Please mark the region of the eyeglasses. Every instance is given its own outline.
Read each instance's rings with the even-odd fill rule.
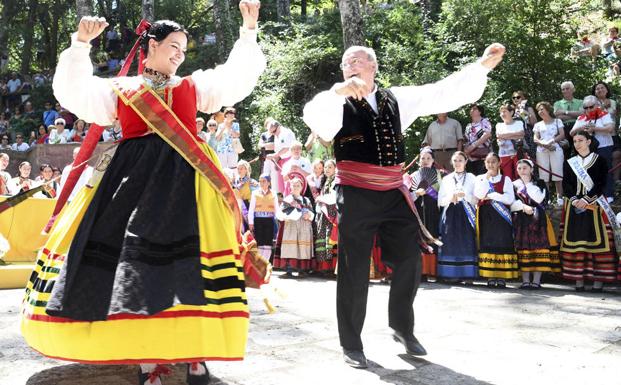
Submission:
[[[583,109],[587,110],[590,109],[597,107],[595,105],[591,105],[589,106],[583,106]]]
[[[353,58],[347,62],[340,63],[339,67],[342,70],[346,68],[350,68],[355,66],[360,65],[364,63],[364,60],[359,58]]]
[[[514,96],[511,98],[515,100],[518,99],[522,99],[522,97],[520,96]]]
[[[65,123],[64,123],[59,122],[54,124],[59,125],[63,125],[64,127]]]
[[[208,127],[215,127],[218,125],[214,124],[208,124]]]
[[[21,136],[16,136],[16,139],[23,139],[23,137]]]

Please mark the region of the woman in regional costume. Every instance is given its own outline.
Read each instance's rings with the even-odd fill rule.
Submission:
[[[315,198],[316,206],[316,233],[314,245],[315,249],[315,262],[312,270],[319,272],[324,272],[328,274],[333,274],[335,270],[337,262],[337,218],[336,195],[334,180],[335,180],[336,162],[332,159],[325,161],[324,170],[325,180],[320,194]]]
[[[615,249],[615,237],[613,231],[617,226],[616,219],[605,197],[606,178],[610,177],[606,160],[595,152],[597,148],[596,140],[589,132],[581,130],[575,133],[573,140],[577,155],[565,161],[563,187],[565,198],[560,228],[560,249],[563,277],[576,282],[576,291],[585,291],[585,281],[593,281],[592,291],[601,293],[604,282],[613,282],[616,277],[618,258]]]
[[[518,178],[513,183],[516,199],[511,208],[513,215],[513,220],[515,247],[518,257],[518,263],[522,276],[521,289],[541,289],[541,277],[543,272],[560,272],[560,264],[558,254],[558,245],[551,222],[544,207],[547,195],[545,187],[537,185],[533,177],[534,164],[528,159],[518,160],[517,167]]]
[[[477,201],[474,195],[475,175],[466,172],[467,155],[460,151],[453,153],[451,161],[455,171],[442,179],[438,197],[438,203],[442,210],[442,215],[440,223],[440,235],[443,245],[439,248],[437,274],[439,278],[454,279],[460,279],[471,285],[473,279],[478,277],[478,266],[475,225],[476,217],[476,205]]]
[[[411,190],[414,194],[415,202],[416,207],[421,216],[422,221],[433,237],[438,239],[439,231],[440,211],[438,205],[438,195],[439,187],[442,176],[439,170],[435,168],[434,163],[433,151],[429,147],[425,147],[421,151],[419,156],[420,168],[411,175],[412,179],[412,185]],[[438,247],[434,244],[432,252],[421,246],[422,267],[421,276],[425,277],[437,277],[436,267]]]
[[[291,194],[286,196],[281,203],[279,215],[283,222],[283,228],[280,252],[280,256],[274,258],[273,265],[278,268],[284,268],[286,271],[286,277],[292,277],[294,270],[303,275],[310,270],[313,256],[313,234],[312,221],[314,217],[313,208],[311,202],[304,194],[307,186],[304,178],[296,176],[289,180],[289,184],[291,189]]]
[[[252,194],[248,211],[248,220],[250,229],[253,233],[256,240],[259,252],[265,259],[269,261],[272,255],[276,225],[276,215],[279,208],[278,198],[274,192],[270,189],[271,181],[270,174],[262,174],[259,179],[260,188],[256,189]]]
[[[485,159],[486,173],[476,177],[474,195],[478,200],[477,223],[477,237],[479,253],[479,276],[488,278],[488,286],[493,287],[506,288],[506,279],[514,279],[518,277],[518,264],[514,246],[513,227],[509,206],[515,201],[513,185],[510,178],[500,173],[500,157],[494,153],[489,153]]]
[[[95,78],[89,55],[92,40],[108,26],[103,18],[83,17],[69,49],[61,53],[53,84],[55,95],[62,104],[85,120],[108,126],[118,117],[124,134],[100,181],[84,188],[58,218],[45,246],[39,254],[36,266],[27,287],[22,318],[22,332],[29,345],[46,356],[77,362],[107,364],[140,364],[139,384],[159,385],[164,363],[188,362],[187,379],[189,384],[206,384],[210,380],[205,360],[241,360],[244,355],[248,324],[248,311],[239,246],[240,215],[230,186],[222,174],[214,151],[197,136],[195,121],[197,110],[209,113],[241,100],[251,92],[265,66],[265,59],[256,41],[256,23],[260,3],[242,0],[239,6],[245,23],[226,63],[211,70],[199,70],[186,77],[175,76],[175,72],[184,59],[188,33],[175,22],[142,23],[141,47],[147,53],[143,75],[110,79]],[[100,135],[92,125],[90,135]]]

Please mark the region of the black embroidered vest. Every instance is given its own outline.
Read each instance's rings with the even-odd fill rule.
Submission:
[[[334,152],[336,161],[348,160],[373,164],[381,166],[393,166],[405,162],[405,147],[401,129],[399,109],[395,96],[388,90],[379,89],[376,93],[378,112],[377,114],[365,99],[359,101],[348,97],[344,105],[343,122],[342,128],[334,138]]]

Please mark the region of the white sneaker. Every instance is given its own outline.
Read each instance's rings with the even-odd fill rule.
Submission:
[[[614,198],[612,197],[608,197],[606,198],[608,203],[612,203],[614,200]]]

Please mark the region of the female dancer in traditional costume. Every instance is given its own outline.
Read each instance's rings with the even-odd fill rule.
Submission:
[[[533,177],[534,164],[529,159],[522,159],[517,162],[518,179],[513,182],[516,198],[511,207],[514,231],[515,247],[518,257],[518,263],[522,276],[522,282],[521,289],[541,289],[541,277],[543,272],[560,272],[560,264],[558,254],[558,245],[550,219],[547,214],[544,207],[547,195],[543,181],[538,181],[543,185],[537,185]]]
[[[565,161],[563,187],[565,198],[560,228],[561,238],[560,249],[563,277],[576,282],[575,291],[585,291],[585,280],[593,281],[592,291],[601,293],[604,282],[613,282],[616,277],[618,258],[615,249],[615,237],[613,231],[617,226],[616,219],[604,195],[608,170],[606,160],[595,152],[597,148],[596,140],[588,131],[579,131],[574,134],[573,140],[577,155]]]
[[[22,320],[22,332],[29,345],[46,356],[84,363],[141,364],[139,384],[159,385],[164,363],[188,362],[187,381],[191,384],[206,384],[209,380],[205,360],[238,360],[243,358],[248,329],[248,311],[241,263],[239,259],[239,212],[230,186],[222,174],[215,152],[196,135],[195,120],[197,111],[212,112],[243,99],[251,92],[265,66],[265,59],[256,41],[256,25],[260,3],[249,0],[242,0],[239,5],[244,23],[237,41],[226,63],[211,70],[199,70],[184,78],[174,75],[185,56],[187,33],[179,24],[168,21],[157,21],[142,33],[141,47],[146,53],[144,75],[103,80],[93,76],[89,42],[108,26],[104,19],[88,17],[83,18],[69,48],[61,54],[53,84],[55,95],[62,104],[85,120],[108,126],[118,117],[123,129],[123,138],[99,182],[83,189],[57,220],[45,246],[39,254],[35,270],[27,287]]]
[[[476,177],[474,192],[475,197],[479,199],[477,215],[477,236],[479,252],[479,275],[488,278],[488,286],[503,288],[507,286],[504,280],[518,278],[518,271],[517,256],[515,252],[512,220],[509,208],[515,199],[513,185],[510,178],[500,173],[500,158],[496,153],[491,153],[486,156],[485,163],[487,173]]]
[[[437,239],[439,232],[440,211],[438,205],[438,192],[440,183],[442,176],[439,170],[435,168],[434,161],[433,152],[430,147],[424,147],[419,154],[419,164],[420,168],[411,175],[412,179],[412,185],[411,190],[414,194],[416,208],[420,214],[423,223],[433,237]],[[425,278],[437,276],[436,268],[438,248],[434,244],[432,253],[421,247],[422,267],[421,275]]]
[[[476,215],[476,199],[474,195],[475,175],[466,172],[467,155],[460,151],[456,151],[451,158],[454,172],[446,176],[442,180],[438,196],[438,204],[442,210],[442,215],[440,223],[440,235],[443,245],[439,248],[437,273],[439,278],[456,279],[463,279],[466,283],[471,284],[473,279],[478,277],[478,270],[475,225]]]

